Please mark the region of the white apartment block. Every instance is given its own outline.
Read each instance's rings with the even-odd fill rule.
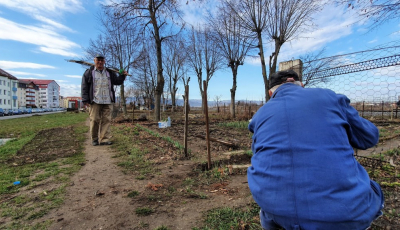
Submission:
[[[12,75],[1,69],[0,70],[0,108],[5,109],[11,109],[18,108],[18,100],[17,91],[18,83],[18,79]]]
[[[46,80],[26,79],[20,79],[24,81],[32,82],[39,87],[38,98],[38,104],[37,102],[38,107],[45,108],[56,108],[60,106],[59,98],[60,96],[60,86],[53,80]]]

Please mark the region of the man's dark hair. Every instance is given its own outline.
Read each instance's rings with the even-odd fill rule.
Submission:
[[[284,71],[279,71],[274,73],[270,75],[269,82],[269,88],[271,88],[277,85],[279,85],[285,82],[286,82],[287,78],[292,78],[296,81],[299,81],[299,77],[297,73],[295,71],[291,70],[286,70]]]

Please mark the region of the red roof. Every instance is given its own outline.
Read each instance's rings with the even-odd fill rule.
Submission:
[[[51,83],[51,82],[55,82],[58,85],[54,80],[45,80],[29,79],[19,79],[25,81],[32,82],[37,85],[47,85]]]
[[[0,76],[8,77],[10,79],[15,80],[19,80],[17,78],[7,72],[0,68]]]

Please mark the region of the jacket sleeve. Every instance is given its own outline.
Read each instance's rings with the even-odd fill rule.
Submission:
[[[374,146],[378,143],[379,139],[379,130],[374,124],[367,120],[359,116],[358,111],[350,105],[350,100],[346,96],[342,95],[338,95],[340,103],[344,112],[346,116],[349,127],[347,131],[349,140],[352,147],[364,150]]]
[[[124,83],[126,76],[122,74],[118,74],[118,75],[114,72],[113,71],[109,71],[110,77],[111,77],[111,81],[112,85],[122,85]]]
[[[90,95],[89,97],[90,90],[89,88],[90,86],[88,82],[88,76],[85,76],[90,73],[88,72],[90,71],[86,70],[83,75],[82,78],[81,88],[81,92],[82,102],[85,103],[90,103]]]

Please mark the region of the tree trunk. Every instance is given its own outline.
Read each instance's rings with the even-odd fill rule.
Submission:
[[[156,121],[162,120],[161,119],[161,110],[160,112],[161,104],[161,96],[163,92],[164,86],[164,82],[162,64],[162,42],[160,38],[159,32],[159,28],[158,28],[156,19],[154,16],[153,22],[154,32],[154,36],[156,41],[156,45],[157,65],[157,85],[155,91],[155,100],[154,117]]]
[[[126,106],[126,102],[124,92],[124,82],[121,86],[120,84],[120,98],[122,105],[124,116],[128,115],[127,114]]]
[[[266,102],[268,101],[270,97],[269,96],[269,82],[267,78],[266,68],[264,55],[262,39],[262,35],[260,31],[258,34],[257,32],[258,41],[259,53],[261,62],[262,72],[265,88],[265,96]]]
[[[230,89],[231,94],[231,98],[230,111],[232,118],[236,118],[235,107],[235,95],[237,87],[237,72],[238,66],[236,64],[232,64],[231,68],[233,77],[233,84],[232,89]]]
[[[279,54],[280,50],[281,47],[283,43],[281,43],[279,39],[276,39],[275,42],[275,50],[273,54],[272,56],[271,54],[272,59],[272,63],[270,63],[269,71],[270,71],[269,73],[270,75],[276,72],[277,62],[277,58]]]

